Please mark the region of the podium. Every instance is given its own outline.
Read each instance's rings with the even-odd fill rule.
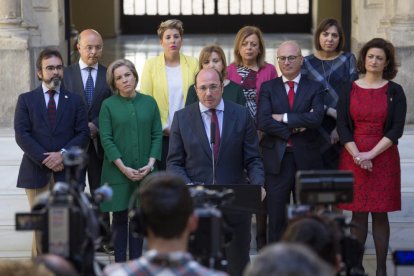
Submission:
[[[261,187],[263,187],[259,185],[247,184],[216,184],[212,185],[210,184],[208,185],[201,185],[203,188],[211,190],[220,191],[227,190],[225,189],[230,189],[234,191],[234,199],[228,207],[232,210],[247,212],[256,213],[261,211]]]

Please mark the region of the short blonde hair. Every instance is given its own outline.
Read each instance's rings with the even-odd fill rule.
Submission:
[[[223,50],[219,45],[215,44],[211,44],[204,47],[201,51],[199,57],[199,70],[203,69],[203,61],[208,60],[213,52],[217,53],[220,57],[223,65],[223,68],[221,72],[220,72],[223,78],[226,78],[227,74],[226,67],[227,69],[227,64],[225,55]]]
[[[184,30],[182,21],[181,21],[177,19],[171,19],[161,22],[157,30],[157,34],[160,40],[162,39],[164,32],[168,29],[175,29],[179,31],[181,37],[183,37]]]
[[[234,62],[239,65],[243,65],[242,56],[241,58],[240,51],[239,51],[244,40],[249,36],[254,34],[258,37],[259,43],[259,52],[257,58],[257,63],[259,68],[265,66],[265,46],[264,42],[263,35],[260,29],[254,26],[245,26],[239,30],[236,36],[234,43],[234,57],[235,61]]]
[[[138,83],[139,77],[138,79],[138,74],[134,65],[132,62],[126,59],[118,59],[110,64],[107,69],[106,76],[107,83],[114,93],[119,94],[119,91],[116,89],[114,75],[114,71],[118,68],[122,66],[125,66],[129,68],[136,79],[136,84]]]

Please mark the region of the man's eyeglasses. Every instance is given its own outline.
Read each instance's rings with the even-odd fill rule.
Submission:
[[[289,62],[293,62],[299,57],[301,56],[278,56],[277,59],[278,62],[281,63],[282,63],[286,62],[286,60]]]
[[[47,67],[43,68],[49,72],[54,72],[55,70],[59,71],[63,70],[63,65],[51,66],[51,65],[49,66],[45,66]]]
[[[209,86],[202,86],[196,87],[196,89],[204,93],[208,90],[213,93],[220,91],[221,85],[213,84]]]

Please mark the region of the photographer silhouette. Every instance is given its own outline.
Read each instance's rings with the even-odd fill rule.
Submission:
[[[188,188],[182,178],[170,173],[160,172],[148,176],[143,182],[139,190],[139,196],[138,200],[140,207],[130,212],[131,222],[135,223],[134,227],[136,232],[143,233],[147,236],[149,249],[143,256],[138,259],[129,261],[125,263],[113,264],[105,268],[104,275],[115,275],[118,273],[122,273],[130,275],[158,275],[161,271],[165,274],[174,275],[225,275],[224,273],[208,269],[197,263],[187,251],[188,240],[190,233],[196,229],[198,220],[194,213],[193,201]]]

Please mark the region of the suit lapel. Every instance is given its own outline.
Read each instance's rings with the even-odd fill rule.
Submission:
[[[189,81],[189,75],[188,71],[189,68],[187,64],[187,60],[184,55],[180,54],[180,67],[182,78],[182,88],[184,100],[186,98],[187,88],[185,88],[186,84],[193,83]]]
[[[304,87],[307,87],[305,82],[306,82],[303,75],[300,79],[295,95],[295,99],[294,101],[292,110],[296,110],[301,106],[299,105],[303,102],[302,98],[306,96],[306,91],[304,91]]]
[[[198,103],[196,103],[191,106],[190,116],[189,119],[190,125],[193,130],[194,137],[197,137],[197,133],[200,140],[200,144],[207,156],[211,159],[211,149],[202,118],[199,107]]]
[[[277,83],[276,82],[275,92],[276,96],[274,96],[275,100],[275,102],[279,102],[281,107],[281,110],[285,110],[285,112],[287,112],[291,110],[290,107],[288,97],[286,90],[285,85],[283,82],[282,77],[280,77],[276,79]],[[294,103],[293,107],[295,105],[296,97]]]
[[[101,65],[98,65],[97,77],[96,80],[95,87],[93,95],[91,107],[90,105],[90,110],[95,103],[96,101],[96,99],[99,95],[99,93],[103,88],[104,84],[106,81],[106,72],[102,67]]]
[[[157,69],[155,72],[157,75],[156,80],[157,78],[159,82],[162,89],[159,90],[163,93],[163,98],[166,106],[168,107],[169,104],[168,87],[167,77],[165,60],[164,57],[164,53],[161,53],[157,58],[157,63],[156,65]]]
[[[70,92],[78,93],[82,98],[84,103],[87,104],[85,95],[84,88],[80,67],[78,62],[74,68],[73,76],[74,86],[74,87],[76,91],[72,91]]]
[[[45,124],[49,126],[50,129],[50,126],[48,116],[48,110],[47,105],[45,101],[45,98],[42,87],[41,85],[36,91],[35,94],[35,98],[33,99],[38,107],[38,109],[44,111],[42,112],[41,112],[43,119],[45,122]]]
[[[237,123],[238,119],[232,106],[228,104],[227,105],[225,100],[224,104],[225,106],[223,116],[223,124],[221,127],[222,132],[221,133],[220,146],[219,150],[218,163],[220,160],[221,155],[222,157],[222,152],[226,144],[227,145],[228,145],[232,143],[232,135],[234,132],[234,127]]]
[[[56,120],[55,127],[58,125],[63,116],[64,112],[66,109],[65,107],[70,96],[65,90],[61,89],[60,93],[59,98],[58,106],[56,112]]]

